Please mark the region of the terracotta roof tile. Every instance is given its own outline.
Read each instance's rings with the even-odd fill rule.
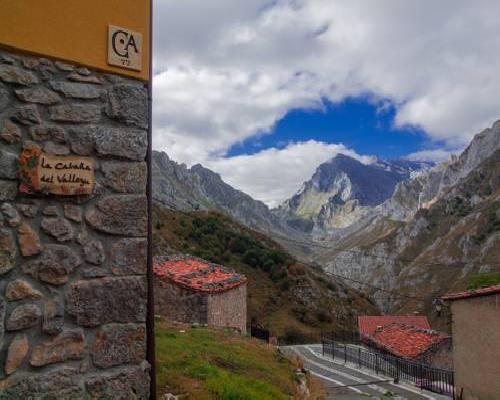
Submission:
[[[427,329],[423,329],[408,325],[396,323],[393,323],[382,327],[377,328],[373,334],[369,339],[375,346],[383,350],[387,351],[396,356],[412,359],[422,354],[437,344],[445,340],[450,340],[450,336],[443,333]]]
[[[447,294],[441,298],[444,300],[448,300],[449,301],[465,299],[469,298],[478,297],[496,294],[500,293],[500,285],[494,285],[489,287],[472,290],[461,292]]]
[[[219,265],[210,263],[201,259],[190,257],[176,256],[178,257],[162,258],[155,260],[153,267],[154,274],[161,279],[169,280],[187,288],[201,292],[214,293],[227,291],[241,285],[247,281],[245,276],[231,272]]]
[[[359,332],[361,336],[369,336],[373,334],[378,327],[384,326],[393,323],[398,323],[410,325],[419,328],[426,329],[430,329],[430,325],[426,316],[417,316],[387,315],[382,316],[358,316],[358,324]]]

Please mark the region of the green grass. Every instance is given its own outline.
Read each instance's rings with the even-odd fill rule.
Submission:
[[[294,398],[295,392],[294,370],[296,366],[292,361],[280,355],[275,349],[253,339],[246,338],[229,331],[218,331],[201,328],[186,329],[184,333],[177,328],[170,327],[164,322],[158,322],[156,330],[156,353],[158,397],[168,392],[176,394],[189,394],[189,399],[252,400],[276,400]]]
[[[469,282],[467,288],[469,290],[477,289],[483,287],[488,287],[493,285],[500,284],[500,272],[494,272],[492,273],[481,273],[475,274],[470,277]]]

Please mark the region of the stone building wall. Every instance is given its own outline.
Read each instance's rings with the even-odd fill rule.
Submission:
[[[453,370],[452,342],[451,337],[433,346],[427,351],[423,354],[418,357],[415,361],[423,363],[431,366],[435,368],[443,369],[448,370]]]
[[[190,290],[169,281],[155,278],[154,292],[155,294],[155,313],[170,321],[191,324],[195,323],[204,324],[208,324],[207,313],[207,295],[196,291]]]
[[[243,284],[233,289],[220,293],[211,294],[208,299],[208,326],[229,327],[239,329],[243,334],[246,333],[247,315],[246,299],[247,295],[246,284]]]
[[[148,118],[147,89],[145,83],[58,62],[0,51],[0,399],[43,398],[73,399],[88,398],[146,399],[149,395],[149,366],[146,360],[147,266],[147,167],[146,163]],[[19,157],[22,150],[37,148],[54,155],[73,155],[94,157],[97,165],[95,190],[90,196],[27,195],[19,192]]]
[[[455,374],[455,383],[458,393],[463,392],[463,400],[492,399],[498,399],[500,391],[500,294],[456,300],[451,303],[452,316],[453,350],[453,359]]]
[[[191,324],[195,323],[200,324],[207,324],[211,327],[229,327],[239,329],[242,333],[246,333],[246,320],[247,316],[246,295],[246,283],[235,288],[219,293],[210,293],[202,292],[186,288],[173,282],[155,277],[155,284],[154,288],[155,298],[155,313],[170,321]]]

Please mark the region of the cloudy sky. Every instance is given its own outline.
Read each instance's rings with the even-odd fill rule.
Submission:
[[[350,154],[367,163],[373,155],[385,158],[408,157],[414,159],[442,160],[463,148],[473,135],[500,118],[500,53],[497,46],[500,41],[500,2],[489,0],[221,0],[155,0],[154,117],[154,148],[168,152],[170,157],[189,166],[199,162],[219,173],[226,182],[273,206],[293,194],[312,174],[317,166],[339,152]]]

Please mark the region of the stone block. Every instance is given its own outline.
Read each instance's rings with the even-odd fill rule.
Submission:
[[[96,99],[100,97],[100,92],[96,89],[95,85],[82,83],[78,83],[59,81],[53,81],[49,83],[51,84],[52,89],[63,94],[66,98],[87,99]]]
[[[101,163],[101,170],[104,176],[102,183],[107,187],[108,187],[119,193],[129,193],[142,194],[146,192],[147,180],[147,166],[145,162],[135,163],[137,162],[120,162],[109,161]]]
[[[147,239],[137,238],[126,238],[120,240],[111,246],[109,253],[109,262],[111,270],[114,275],[145,275],[147,271]]]
[[[81,265],[82,261],[78,255],[69,247],[61,245],[45,245],[42,254],[36,259],[23,264],[22,268],[24,272],[44,282],[54,285],[60,285],[65,284],[68,280],[70,275],[77,266]]]
[[[37,325],[39,321],[41,316],[41,312],[38,306],[34,304],[24,304],[15,308],[11,313],[6,322],[6,330],[10,331],[14,331],[26,329]]]
[[[107,270],[100,267],[92,266],[94,267],[90,267],[82,268],[81,275],[84,278],[92,279],[106,277],[111,275]]]
[[[10,181],[0,180],[0,201],[11,201],[15,199],[17,195],[18,191],[18,183],[14,181]]]
[[[65,131],[62,127],[58,126],[46,125],[41,125],[39,126],[34,126],[30,128],[30,133],[33,140],[38,141],[51,141],[60,143],[64,143],[66,141],[65,136]]]
[[[5,150],[0,149],[0,178],[7,179],[16,179],[18,176],[18,167],[19,163],[17,155]]]
[[[130,236],[147,236],[147,200],[146,196],[136,195],[113,195],[103,198],[98,202],[96,207],[90,209],[86,214],[86,221],[90,226],[99,231],[111,234]]]
[[[140,325],[134,324],[109,324],[101,327],[96,333],[95,340],[91,352],[91,354],[94,365],[100,368],[108,368],[123,364],[139,364],[146,358],[146,329],[144,324]]]
[[[12,119],[24,125],[32,125],[41,123],[41,117],[38,110],[37,105],[33,105],[29,104],[31,105],[20,106],[16,109],[14,111],[12,115]]]
[[[144,130],[129,128],[117,128],[103,127],[96,127],[94,141],[95,149],[100,156],[113,156],[134,161],[144,161],[147,153],[147,132]]]
[[[16,90],[15,93],[18,99],[24,102],[41,104],[48,105],[54,104],[60,102],[61,100],[60,96],[55,92],[47,88],[43,87],[32,88],[20,89]]]
[[[40,239],[37,233],[27,224],[23,223],[17,230],[18,236],[18,241],[21,255],[25,257],[29,257],[40,253],[41,249],[41,244]]]
[[[1,295],[0,296],[0,349],[2,349],[3,348],[5,331],[5,321],[6,307],[6,303]]]
[[[50,119],[54,121],[65,122],[79,123],[83,123],[98,122],[101,117],[101,106],[93,105],[71,104],[64,104],[50,107],[49,112]]]
[[[37,203],[31,203],[29,204],[18,204],[17,207],[18,209],[25,217],[30,218],[34,218],[36,217],[38,212],[39,206]]]
[[[27,86],[38,83],[38,79],[32,72],[26,71],[21,68],[10,65],[0,65],[0,78],[3,82],[17,84]]]
[[[50,142],[46,142],[43,149],[45,153],[52,155],[56,155],[65,156],[70,154],[70,150],[69,147],[62,144],[56,143],[49,141]]]
[[[111,373],[102,373],[89,378],[85,383],[87,389],[92,399],[112,399],[116,400],[145,399],[149,399],[149,389],[150,381],[149,370],[150,368],[148,363],[144,361],[141,365],[122,368],[119,371]]]
[[[48,205],[43,209],[42,214],[45,216],[59,216],[59,209],[57,205]]]
[[[10,227],[18,227],[21,223],[21,218],[17,210],[9,203],[3,203],[1,207],[0,208],[2,212],[5,217],[7,222]]]
[[[13,268],[15,264],[16,248],[14,239],[12,233],[8,230],[0,227],[0,276],[8,272]]]
[[[8,105],[10,101],[10,99],[9,92],[7,88],[4,84],[0,83],[0,112],[4,110]]]
[[[14,375],[7,380],[2,395],[2,400],[17,400],[21,399],[46,400],[64,400],[83,399],[87,398],[85,391],[81,382],[78,370],[70,367],[62,367],[62,368],[32,375]]]
[[[95,141],[95,136],[96,126],[87,126],[85,127],[73,127],[68,130],[68,140],[70,144],[72,151],[76,154],[85,156],[93,153]]]
[[[70,72],[74,71],[75,67],[72,65],[58,61],[55,61],[55,66],[60,70],[66,72]]]
[[[7,354],[5,366],[5,372],[8,376],[17,370],[24,360],[28,352],[29,348],[29,344],[28,339],[26,335],[22,334],[23,335],[16,335],[12,341],[7,351]]]
[[[30,57],[22,57],[21,60],[21,62],[24,67],[28,69],[33,69],[31,70],[38,69],[36,68],[40,65],[40,61],[38,58]]]
[[[67,78],[71,81],[87,83],[96,84],[101,84],[103,83],[101,79],[100,79],[96,76],[92,75],[88,76],[84,76],[74,72],[67,76]]]
[[[44,306],[42,328],[43,332],[51,335],[55,335],[61,332],[63,328],[64,322],[64,305],[60,298],[57,297],[48,299],[44,302]]]
[[[68,360],[78,360],[83,358],[86,346],[84,334],[82,329],[73,329],[61,332],[58,336],[51,340],[34,347],[30,357],[30,364],[33,366],[38,367],[61,362]]]
[[[109,117],[115,119],[128,125],[133,125],[147,130],[148,124],[148,95],[146,87],[142,86],[126,84],[118,84],[111,87],[108,91],[109,105],[108,103],[107,113]]]
[[[91,264],[97,265],[101,265],[105,260],[105,255],[104,248],[101,242],[97,240],[91,240],[86,243],[83,248],[85,256],[85,261]]]
[[[0,138],[5,142],[9,144],[12,144],[20,142],[22,135],[20,128],[15,124],[12,122],[8,120],[6,120],[3,125],[3,127],[2,128],[0,123]]]
[[[73,228],[70,222],[66,219],[61,217],[57,217],[51,218],[47,217],[42,219],[41,224],[41,228],[47,233],[55,238],[59,242],[65,242],[73,240],[74,236]]]
[[[9,282],[6,287],[5,296],[8,301],[14,301],[26,299],[41,299],[43,296],[41,292],[33,288],[33,286],[28,282],[24,280],[20,279],[16,279]]]
[[[104,324],[111,323],[145,322],[146,316],[146,306],[147,288],[146,279],[143,277],[125,277],[121,278],[102,278],[85,281],[83,280],[72,283],[66,294],[66,312],[75,318],[78,325],[88,327],[92,327]]]
[[[66,218],[75,222],[82,222],[82,212],[81,208],[75,205],[69,204],[65,204],[64,207],[64,214]]]

